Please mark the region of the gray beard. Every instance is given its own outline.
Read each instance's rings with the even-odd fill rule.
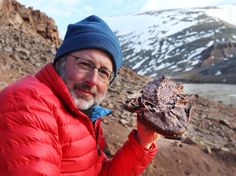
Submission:
[[[100,97],[98,97],[94,99],[88,100],[90,101],[86,100],[82,99],[83,98],[78,98],[75,93],[74,90],[70,89],[72,90],[69,90],[71,94],[73,100],[77,108],[81,110],[87,110],[91,107],[95,105],[99,105],[103,100],[105,97],[106,96]]]

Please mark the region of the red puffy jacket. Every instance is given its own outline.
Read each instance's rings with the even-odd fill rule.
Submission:
[[[146,150],[142,146],[138,144],[135,138],[135,129],[130,134],[127,141],[111,160],[107,159],[103,151],[105,141],[102,133],[101,120],[98,120],[93,124],[87,115],[78,110],[73,102],[68,90],[62,80],[55,71],[51,64],[48,64],[34,76],[28,76],[9,86],[0,92],[0,176],[45,175],[56,176],[60,175],[81,176],[106,175],[110,176],[115,175],[119,176],[132,175],[140,175],[147,165],[155,155],[157,151],[157,147],[153,144],[150,150]]]

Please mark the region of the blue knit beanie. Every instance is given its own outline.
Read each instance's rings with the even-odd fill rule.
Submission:
[[[54,59],[54,64],[55,64],[57,60],[68,54],[79,50],[88,49],[100,49],[105,51],[112,56],[113,69],[116,76],[117,72],[122,65],[123,59],[121,48],[118,39],[106,23],[100,18],[94,15],[92,15],[74,24],[69,24],[65,36],[64,40],[60,47],[58,49],[56,53],[56,55]]]

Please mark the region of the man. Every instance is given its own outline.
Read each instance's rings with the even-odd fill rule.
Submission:
[[[129,135],[127,141],[115,155],[112,159],[108,159],[103,151],[105,144],[105,140],[102,133],[101,122],[101,117],[108,115],[112,112],[105,108],[100,107],[99,104],[104,98],[109,86],[114,79],[118,71],[122,64],[122,55],[119,43],[115,35],[104,21],[96,16],[91,16],[74,24],[69,25],[63,42],[57,52],[53,62],[46,65],[35,75],[30,75],[9,86],[0,92],[0,175],[6,176],[25,175],[48,175],[52,176],[63,175],[85,176],[102,175],[106,175],[110,176],[115,175],[121,176],[130,175],[140,175],[148,164],[156,154],[157,150],[155,142],[158,135],[153,131],[147,128],[139,122],[137,122],[137,130],[134,129]]]

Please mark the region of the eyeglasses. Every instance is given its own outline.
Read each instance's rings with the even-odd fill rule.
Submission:
[[[74,57],[75,59],[75,65],[78,70],[78,72],[82,73],[86,73],[87,74],[95,69],[99,70],[98,71],[98,79],[104,83],[109,83],[107,82],[111,83],[114,80],[115,76],[114,72],[111,71],[106,68],[100,68],[96,67],[95,63],[94,63],[91,61],[84,59],[85,58],[75,56],[70,54],[69,56]]]

